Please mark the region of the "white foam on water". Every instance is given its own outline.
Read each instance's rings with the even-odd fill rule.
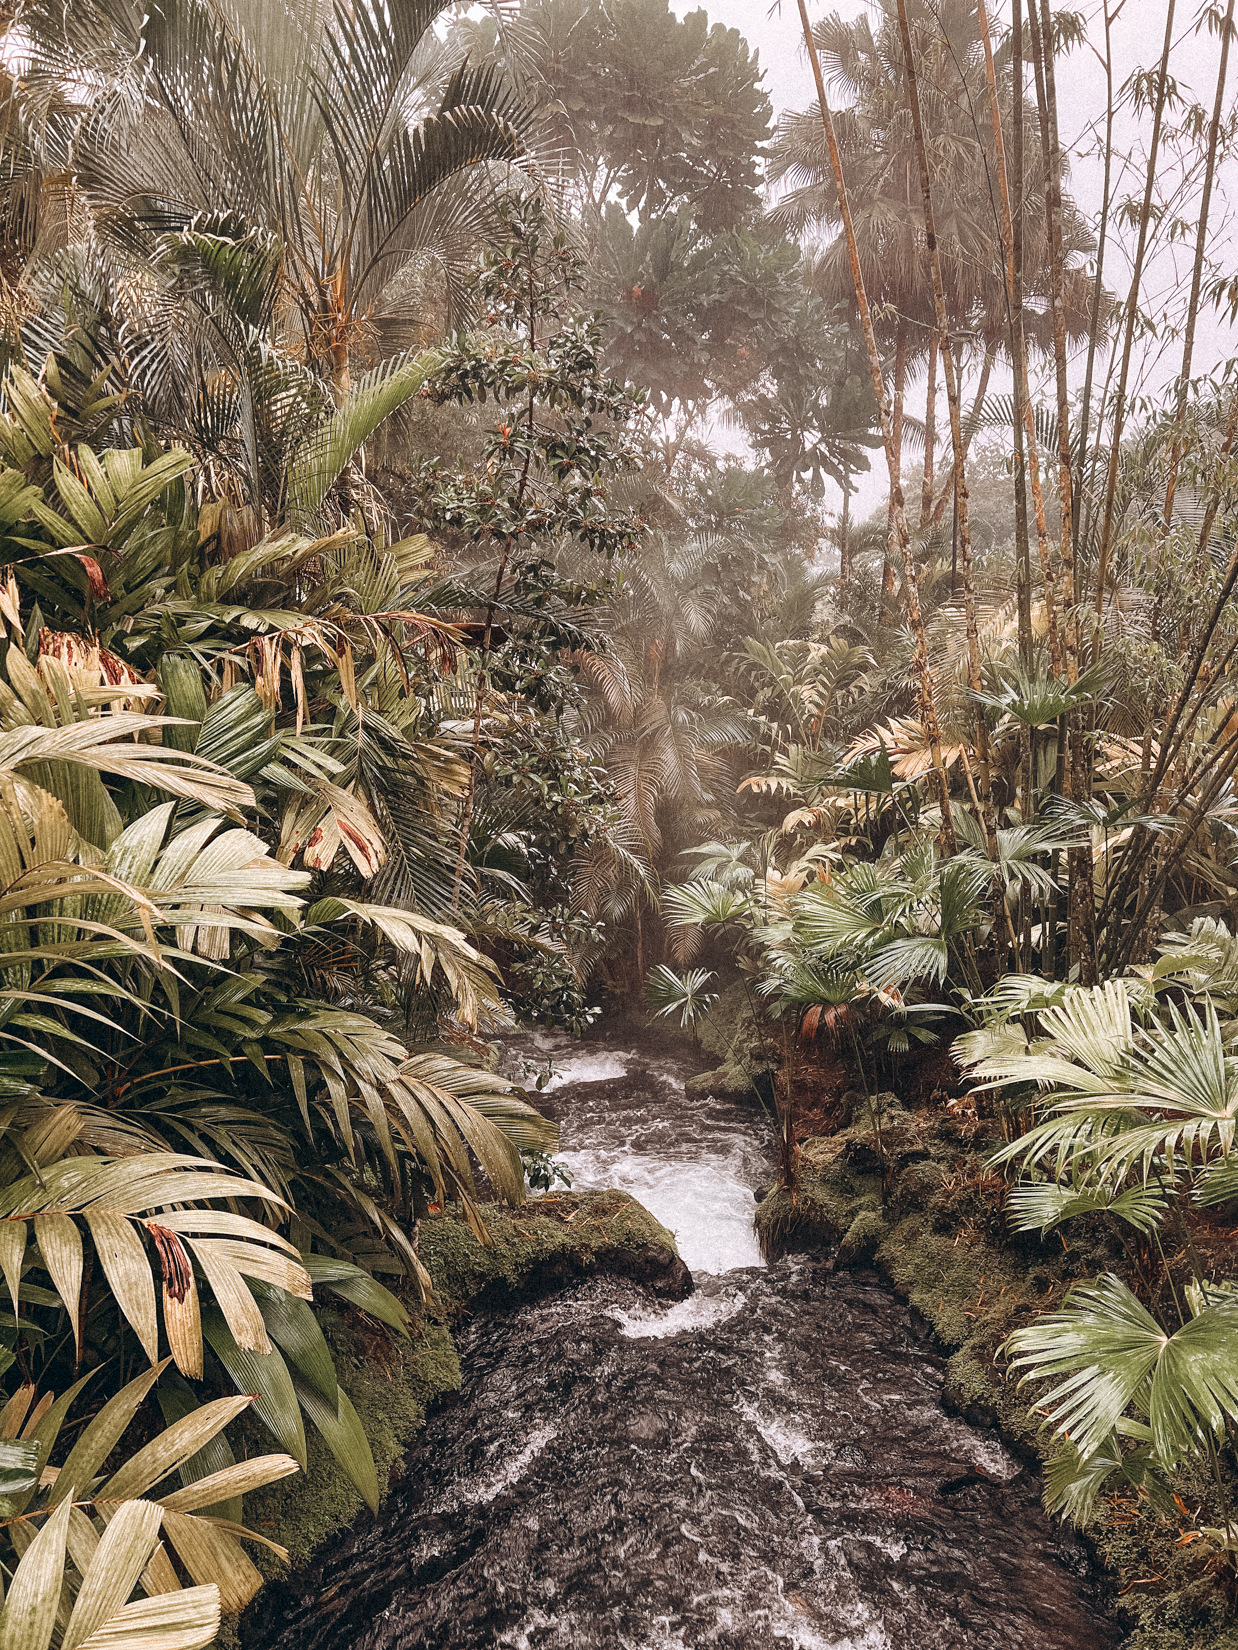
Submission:
[[[542,1092],[549,1092],[571,1083],[597,1082],[623,1078],[628,1072],[628,1061],[621,1055],[611,1051],[575,1055],[562,1058],[556,1053],[550,1056],[552,1068],[551,1076],[543,1086]]]
[[[625,1337],[631,1339],[661,1339],[714,1327],[735,1316],[745,1304],[743,1295],[737,1290],[726,1290],[719,1294],[706,1294],[699,1291],[666,1309],[646,1308],[631,1310],[614,1310],[613,1315]]]
[[[1022,1463],[1006,1449],[997,1436],[981,1434],[956,1417],[942,1417],[939,1413],[935,1418],[937,1426],[952,1435],[957,1444],[960,1461],[981,1473],[1004,1482],[1016,1477],[1022,1469]]]
[[[524,1448],[504,1462],[497,1473],[467,1494],[465,1498],[470,1502],[483,1504],[491,1502],[501,1493],[519,1481],[527,1468],[557,1435],[558,1429],[548,1425],[537,1427],[531,1431]]]
[[[819,1470],[828,1464],[828,1451],[819,1441],[796,1425],[795,1421],[785,1416],[772,1416],[763,1414],[752,1405],[743,1404],[738,1411],[770,1448],[783,1466],[796,1462],[809,1470]]]

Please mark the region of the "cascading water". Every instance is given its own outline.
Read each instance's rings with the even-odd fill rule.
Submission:
[[[1040,1511],[1037,1483],[995,1439],[942,1412],[942,1363],[908,1311],[873,1279],[799,1257],[763,1266],[752,1234],[753,1188],[769,1175],[765,1125],[754,1105],[687,1099],[684,1066],[662,1048],[570,1045],[542,1036],[513,1045],[512,1059],[555,1064],[545,1095],[562,1123],[563,1151],[578,1184],[626,1189],[672,1229],[699,1288],[688,1300],[666,1307],[625,1281],[590,1279],[539,1302],[479,1315],[458,1338],[465,1383],[459,1401],[431,1417],[379,1518],[364,1521],[302,1575],[261,1595],[244,1642],[250,1650],[695,1650],[708,1645],[743,1650],[1108,1650],[1121,1636],[1102,1608],[1085,1548]]]

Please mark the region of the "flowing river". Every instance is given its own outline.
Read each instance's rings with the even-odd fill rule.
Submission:
[[[940,1405],[944,1363],[911,1315],[872,1275],[835,1272],[827,1260],[792,1257],[764,1267],[753,1236],[754,1189],[769,1177],[768,1127],[755,1104],[689,1101],[683,1087],[691,1068],[658,1043],[573,1045],[544,1035],[515,1044],[508,1057],[554,1066],[546,1097],[562,1124],[563,1153],[578,1185],[626,1189],[671,1228],[699,1287],[689,1299],[667,1307],[627,1281],[593,1278],[535,1303],[478,1315],[458,1337],[465,1384],[459,1400],[431,1417],[378,1519],[365,1518],[303,1574],[260,1596],[245,1650],[634,1650],[1006,1650],[1106,1650],[1119,1644],[1084,1546],[1041,1512],[1037,1482],[994,1436],[946,1415]]]

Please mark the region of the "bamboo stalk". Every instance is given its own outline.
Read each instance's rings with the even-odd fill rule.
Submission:
[[[969,686],[977,694],[983,687],[970,533],[969,503],[961,419],[959,388],[947,316],[940,251],[938,244],[915,58],[907,15],[906,0],[897,1],[924,216],[926,241],[933,289],[935,323],[941,346],[953,452],[953,475],[958,514],[959,559],[962,572]],[[990,858],[996,861],[997,849],[993,809],[988,731],[983,709],[978,704],[976,752],[980,770],[981,812]]]
[[[1147,245],[1157,164],[1168,84],[1168,74],[1176,0],[1168,0],[1152,132],[1147,163],[1145,187],[1139,222],[1136,251],[1126,309],[1125,332],[1120,372],[1112,416],[1111,441],[1098,560],[1096,604],[1097,618],[1102,617],[1111,546],[1121,445],[1125,419],[1128,387],[1140,288]]]
[[[934,467],[936,436],[937,371],[938,361],[938,332],[930,328],[927,374],[925,425],[925,452],[921,495],[920,534],[927,533],[931,523],[934,485]]]
[[[1104,294],[1103,279],[1111,190],[1114,114],[1112,40],[1112,25],[1126,0],[1122,1],[1112,14],[1106,0],[1102,2],[1105,35],[1106,129],[1101,210],[1091,308],[1085,375],[1080,408],[1080,438],[1079,459],[1082,478],[1088,474],[1088,439],[1095,361],[1099,334],[1100,306]],[[1077,566],[1079,558],[1081,511],[1075,510],[1072,553]]]
[[[1057,403],[1059,473],[1059,537],[1065,610],[1063,632],[1067,680],[1072,684],[1078,680],[1080,634],[1077,615],[1073,545],[1073,484],[1069,418],[1064,297],[1065,267],[1062,232],[1061,175],[1052,20],[1048,0],[1041,0],[1039,22],[1036,0],[1029,0],[1029,20],[1035,61],[1038,110],[1046,179],[1046,209],[1050,247],[1050,278]],[[1091,983],[1095,964],[1096,928],[1094,881],[1091,854],[1085,847],[1071,848],[1067,855],[1069,887],[1068,936],[1071,966],[1078,968],[1081,983]],[[1081,713],[1075,712],[1066,717],[1067,762],[1064,780],[1067,794],[1078,802],[1090,795],[1092,787],[1090,756]]]
[[[1015,454],[1016,555],[1019,585],[1019,657],[1025,669],[1031,669],[1033,654],[1031,619],[1031,571],[1027,513],[1027,459],[1023,419],[1030,410],[1023,311],[1023,222],[1024,194],[1022,0],[1012,0],[1012,141],[1015,175],[1014,198],[1018,205],[1013,214],[991,41],[983,0],[978,0],[977,11],[984,47],[991,116],[995,140],[1002,211],[1001,233],[1010,246],[1007,259],[1009,317],[1016,411],[1014,420]],[[1033,816],[1030,728],[1028,729],[1023,766],[1022,818],[1026,824]]]
[[[1230,44],[1234,24],[1235,0],[1228,0],[1222,38],[1213,111],[1209,127],[1207,155],[1183,348],[1182,368],[1178,380],[1175,413],[1175,433],[1166,488],[1163,516],[1166,531],[1170,527],[1182,453],[1182,427],[1188,396],[1206,246],[1206,240],[1217,158]]]
[[[1046,185],[1048,222],[1050,235],[1050,270],[1053,338],[1057,394],[1060,524],[1059,530],[1064,604],[1068,610],[1073,609],[1076,601],[1073,550],[1073,464],[1070,435],[1070,414],[1067,369],[1065,302],[1065,259],[1062,226],[1061,162],[1051,16],[1048,0],[1041,0],[1042,24],[1039,43],[1045,93],[1045,144],[1048,165]],[[1072,682],[1077,679],[1078,627],[1072,615],[1065,624],[1068,676]],[[1036,0],[1030,0],[1029,15],[1035,21]]]
[[[904,565],[909,616],[914,640],[913,662],[920,688],[921,708],[933,767],[937,776],[942,814],[942,846],[948,854],[956,851],[948,782],[942,752],[934,683],[920,601],[918,580],[901,484],[899,455],[894,450],[892,416],[862,271],[839,148],[805,0],[797,0],[806,49],[817,90],[821,117],[839,202],[839,208],[875,396],[877,402],[890,481],[894,533]]]
[[[1055,675],[1063,671],[1063,657],[1057,617],[1059,601],[1040,474],[1038,443],[1028,384],[1028,360],[1023,319],[1021,255],[1022,245],[1022,123],[1021,42],[1017,44],[1015,61],[1019,69],[1014,89],[1018,161],[1019,234],[1016,238],[989,27],[983,0],[977,0],[977,18],[984,46],[991,116],[996,149],[1001,209],[999,227],[1006,268],[1006,291],[1015,382],[1016,482],[1016,536],[1020,549],[1027,554],[1028,630],[1027,658],[1030,663],[1030,553],[1026,553],[1026,499],[1022,491],[1030,478],[1037,531],[1038,551],[1044,588],[1050,658]],[[1027,472],[1021,467],[1026,456]]]

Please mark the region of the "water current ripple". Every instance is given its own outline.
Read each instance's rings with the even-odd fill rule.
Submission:
[[[948,1416],[941,1409],[942,1364],[917,1321],[871,1275],[834,1273],[829,1263],[795,1256],[764,1268],[751,1240],[752,1188],[768,1171],[759,1114],[745,1106],[694,1103],[683,1094],[681,1071],[654,1050],[590,1050],[567,1061],[550,1093],[579,1183],[622,1185],[675,1229],[699,1292],[668,1308],[625,1281],[587,1280],[539,1302],[481,1315],[458,1337],[465,1382],[459,1400],[431,1417],[378,1519],[364,1519],[305,1572],[260,1594],[244,1638],[246,1650],[692,1650],[955,1650],[1109,1650],[1121,1637],[1106,1615],[1084,1547],[1040,1511],[1037,1484],[995,1437]],[[526,1058],[546,1053],[546,1040],[524,1045]]]

